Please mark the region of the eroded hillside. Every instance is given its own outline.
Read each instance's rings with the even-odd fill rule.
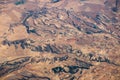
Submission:
[[[119,80],[120,78],[120,0],[0,0],[0,80]]]

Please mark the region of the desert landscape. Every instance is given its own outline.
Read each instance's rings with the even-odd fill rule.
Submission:
[[[120,80],[120,0],[0,0],[0,80]]]

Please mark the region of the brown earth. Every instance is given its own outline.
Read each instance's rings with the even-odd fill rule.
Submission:
[[[120,0],[0,0],[0,80],[120,80]]]

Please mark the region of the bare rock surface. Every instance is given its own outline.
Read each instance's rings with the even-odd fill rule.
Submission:
[[[120,0],[0,0],[0,80],[120,80]]]

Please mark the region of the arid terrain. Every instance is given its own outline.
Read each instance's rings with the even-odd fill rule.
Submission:
[[[0,0],[0,80],[120,80],[120,0]]]

